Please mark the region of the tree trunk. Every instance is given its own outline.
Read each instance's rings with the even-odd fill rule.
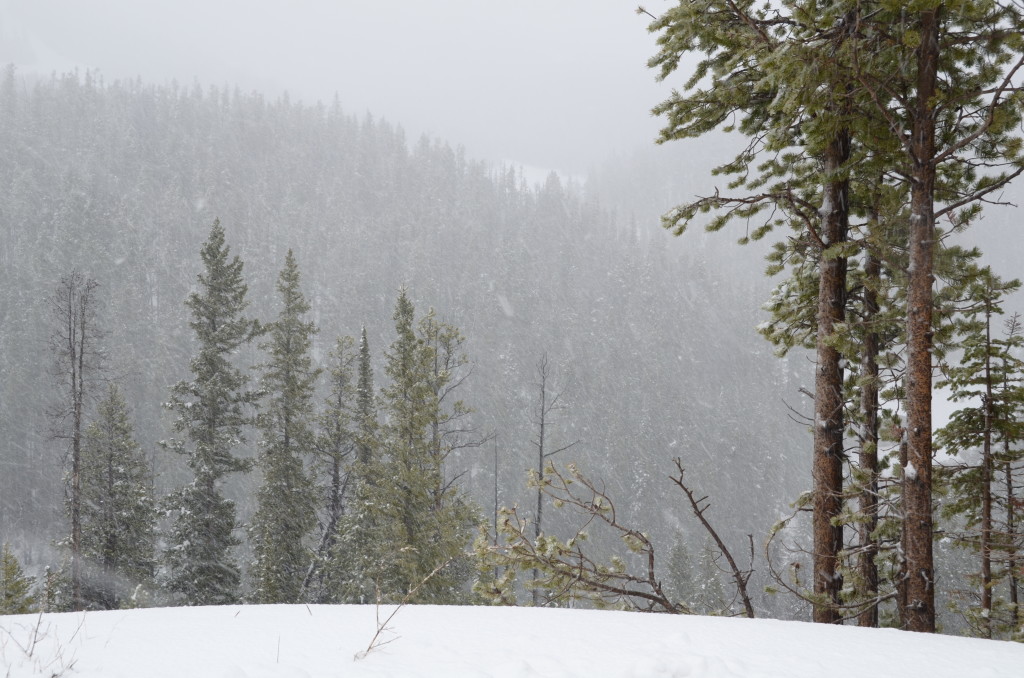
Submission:
[[[908,575],[906,555],[901,546],[897,551],[898,561],[896,583],[898,620],[900,629],[908,629],[908,602],[907,585]],[[906,503],[907,493],[906,489],[907,481],[905,474],[899,481],[900,493],[900,507],[903,518],[900,524],[900,545],[907,544],[907,522],[906,518],[907,510]],[[900,467],[906,468],[908,460],[908,446],[905,433],[899,447]]]
[[[904,496],[905,543],[904,550],[907,562],[907,629],[921,632],[935,632],[932,502],[932,323],[933,301],[934,216],[935,158],[936,154],[934,104],[937,82],[939,20],[935,9],[929,9],[920,13],[920,46],[917,51],[918,68],[917,101],[913,115],[910,144],[912,153],[911,212],[909,231],[909,264],[907,324],[907,419],[908,465],[905,469]]]
[[[859,507],[862,517],[859,526],[859,543],[860,549],[859,572],[865,594],[876,598],[858,616],[858,625],[864,627],[878,627],[878,574],[875,559],[878,547],[877,542],[873,534],[877,526],[878,498],[878,453],[879,425],[878,421],[879,397],[877,356],[879,349],[879,337],[874,325],[879,311],[877,293],[880,277],[880,260],[869,252],[865,263],[864,322],[866,329],[862,357],[862,374],[861,407],[863,419],[862,437],[858,459],[861,471],[866,477],[859,496]]]
[[[815,415],[813,465],[814,499],[813,536],[813,556],[814,592],[820,600],[814,604],[813,621],[823,623],[840,623],[840,616],[836,606],[842,586],[841,576],[838,571],[838,557],[843,545],[843,527],[832,522],[841,512],[843,481],[843,372],[840,353],[830,342],[835,324],[845,320],[846,259],[823,251],[821,255],[817,319],[817,371],[815,381]],[[826,248],[841,243],[846,239],[848,221],[848,181],[836,179],[836,174],[849,157],[849,137],[843,132],[827,148],[825,158],[825,182],[822,211],[822,240]]]
[[[983,452],[981,475],[982,508],[981,523],[981,580],[982,636],[988,638],[992,638],[992,626],[990,616],[992,605],[992,490],[993,463],[992,450],[993,415],[992,408],[993,396],[991,366],[991,310],[986,307],[985,379],[985,394],[983,398],[984,415]]]
[[[1019,621],[1018,601],[1017,554],[1017,537],[1015,523],[1014,488],[1012,475],[1013,469],[1010,460],[1010,445],[1008,437],[1004,442],[1004,449],[1007,460],[1005,464],[1006,510],[1008,552],[1007,559],[1007,568],[1009,583],[1009,594],[1011,621],[1011,628],[1017,630]]]
[[[536,511],[534,525],[534,532],[535,544],[539,539],[542,527],[543,492],[542,487],[544,474],[545,446],[545,429],[547,408],[546,401],[546,394],[547,360],[545,355],[538,370],[541,379],[540,386],[539,429],[537,444],[538,454],[538,475],[537,479],[540,484],[537,489]],[[540,602],[540,591],[535,587],[532,592],[532,605],[537,606]],[[539,570],[535,567],[531,573],[535,582],[539,577]]]

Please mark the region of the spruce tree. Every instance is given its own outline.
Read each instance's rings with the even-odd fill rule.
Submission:
[[[256,402],[255,394],[247,390],[248,377],[234,362],[237,351],[260,333],[259,323],[245,317],[247,287],[242,278],[243,263],[237,256],[231,257],[222,226],[216,220],[200,252],[205,270],[197,278],[200,289],[189,296],[185,304],[192,313],[191,326],[200,348],[191,363],[192,379],[174,384],[169,406],[176,414],[175,431],[185,435],[185,440],[172,440],[170,447],[186,455],[195,480],[168,498],[168,508],[175,514],[166,557],[168,571],[167,590],[187,605],[230,604],[239,599],[240,571],[231,551],[239,542],[233,535],[236,521],[235,504],[222,495],[222,483],[229,474],[249,471],[252,462],[235,456],[233,451],[243,440],[243,429],[251,419],[246,410]]]
[[[452,413],[443,414],[439,401],[453,375],[434,370],[435,349],[427,337],[417,335],[414,306],[403,288],[396,303],[394,318],[397,337],[386,354],[385,370],[391,382],[382,389],[380,402],[383,415],[379,454],[367,464],[352,515],[354,520],[369,520],[374,526],[371,542],[361,545],[363,552],[348,555],[366,568],[358,573],[364,583],[371,582],[385,600],[400,600],[417,588],[415,602],[452,603],[463,599],[462,587],[471,575],[464,555],[479,517],[453,482],[447,480],[434,426]]]
[[[299,269],[290,249],[277,284],[281,299],[281,309],[277,320],[268,326],[269,340],[261,347],[269,353],[270,361],[262,366],[261,387],[267,398],[257,421],[262,434],[259,464],[265,476],[257,497],[258,504],[250,530],[254,559],[250,573],[253,587],[253,601],[261,603],[294,603],[299,601],[312,556],[307,539],[316,522],[313,485],[305,470],[305,460],[311,457],[315,446],[313,423],[313,397],[319,370],[314,368],[310,354],[313,335],[317,332],[316,325],[303,319],[310,309],[301,291]]]
[[[377,591],[374,577],[378,577],[380,560],[388,555],[386,547],[379,539],[376,497],[385,471],[379,454],[380,448],[376,435],[378,429],[376,401],[371,357],[365,326],[361,331],[357,361],[357,379],[353,417],[353,438],[355,457],[349,469],[349,496],[344,513],[338,521],[326,573],[327,582],[325,588],[330,599],[337,602],[360,603],[374,600]]]
[[[357,461],[364,464],[371,462],[373,436],[377,427],[377,421],[372,364],[370,351],[365,326],[361,330],[361,335],[359,344],[357,398],[356,402],[357,452]]]
[[[33,612],[35,608],[35,598],[32,592],[33,580],[24,574],[22,566],[8,544],[4,542],[0,555],[0,615],[25,614]]]
[[[153,478],[145,456],[135,439],[128,406],[116,385],[109,385],[106,399],[99,404],[96,417],[86,430],[82,458],[82,487],[83,497],[82,520],[83,557],[85,561],[84,597],[90,607],[114,609],[126,606],[139,591],[151,591],[155,572],[155,533],[156,509],[153,493]]]
[[[355,437],[351,424],[355,414],[354,400],[356,389],[353,377],[353,364],[358,356],[354,349],[353,338],[340,336],[329,356],[330,364],[328,371],[330,391],[324,410],[318,418],[320,431],[316,438],[314,462],[316,493],[319,498],[319,517],[320,535],[303,586],[305,598],[311,602],[322,603],[331,601],[328,582],[331,556],[338,538],[339,528],[349,498],[353,450],[355,446]]]

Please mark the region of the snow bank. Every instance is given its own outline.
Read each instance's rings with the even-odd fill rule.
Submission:
[[[422,677],[527,678],[531,677],[642,678],[697,676],[705,678],[842,678],[926,676],[933,678],[991,678],[1024,676],[1024,646],[1002,642],[783,621],[670,616],[620,612],[509,608],[411,606],[400,610],[381,639],[388,641],[357,661],[354,656],[368,646],[377,627],[374,606],[304,606],[299,605],[151,609],[127,611],[0,617],[0,675],[11,677],[64,675],[85,678],[193,678]],[[394,608],[381,608],[383,617]]]

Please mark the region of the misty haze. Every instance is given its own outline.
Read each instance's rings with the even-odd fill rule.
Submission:
[[[659,1],[640,10],[608,0],[490,4],[468,2],[178,2],[164,9],[123,1],[0,0],[0,614],[61,613],[220,605],[493,605],[605,609],[810,621],[1019,640],[1024,452],[1024,358],[1018,285],[1022,48],[1018,39],[990,39],[976,60],[948,46],[954,27],[973,36],[1020,35],[1024,11],[1009,1],[987,16],[971,2],[937,31],[936,96],[919,99],[927,51],[913,42],[928,26],[928,11],[894,20],[884,3],[842,3],[809,12],[736,3]],[[36,675],[32,656],[4,650],[0,663],[12,675]]]

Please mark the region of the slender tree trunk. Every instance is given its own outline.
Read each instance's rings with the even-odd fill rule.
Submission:
[[[904,474],[899,481],[900,495],[900,514],[901,514],[899,547],[897,551],[898,563],[896,581],[897,603],[897,610],[900,629],[908,629],[908,579],[907,558],[903,546],[907,541],[907,522],[906,518],[907,512],[906,500],[907,496],[907,480]],[[905,433],[900,445],[899,451],[900,467],[906,469],[908,461],[908,446]]]
[[[103,451],[106,458],[106,494],[104,510],[104,526],[103,573],[104,577],[99,588],[103,591],[102,598],[106,609],[117,609],[117,598],[115,588],[113,583],[115,571],[115,556],[118,551],[118,545],[115,534],[114,526],[116,518],[113,500],[115,489],[115,475],[113,451],[109,449]],[[114,433],[112,429],[108,429],[105,437],[109,445],[114,439]]]
[[[71,568],[72,602],[73,610],[83,610],[81,559],[82,543],[81,508],[82,499],[81,480],[81,443],[82,411],[84,390],[82,349],[77,327],[71,332],[72,368],[71,380],[72,384],[72,446],[71,515],[72,531],[71,540]]]
[[[538,482],[543,483],[545,452],[544,452],[546,416],[547,409],[546,402],[546,355],[542,361],[542,366],[539,371],[541,379],[540,389],[539,428],[537,445],[538,453]],[[534,533],[535,543],[540,538],[542,522],[543,496],[542,486],[537,486],[536,511],[534,525]],[[532,594],[532,603],[536,606],[540,601],[540,591],[534,587]],[[533,580],[537,580],[539,576],[538,568],[534,568],[532,572]]]
[[[992,477],[993,473],[992,440],[993,413],[992,408],[993,396],[990,353],[991,343],[990,327],[991,323],[991,310],[986,308],[985,375],[985,393],[983,397],[984,421],[981,479],[982,504],[980,549],[981,553],[981,578],[982,636],[988,638],[992,638],[992,628],[990,614],[992,607],[992,550],[991,546],[992,530]]]
[[[862,474],[866,477],[859,496],[859,507],[862,517],[859,526],[859,538],[860,552],[859,571],[866,594],[876,599],[858,615],[858,625],[865,627],[878,627],[878,574],[875,559],[878,547],[874,532],[877,527],[878,499],[878,447],[879,433],[878,412],[879,406],[878,383],[879,373],[877,359],[879,348],[879,336],[874,326],[879,311],[877,293],[881,271],[880,260],[869,252],[865,264],[864,312],[865,333],[862,360],[862,374],[861,407],[863,419],[862,437],[858,460]]]
[[[1017,557],[1017,538],[1015,522],[1014,488],[1012,474],[1012,464],[1010,460],[1010,445],[1008,437],[1004,442],[1004,451],[1006,456],[1005,471],[1007,538],[1008,547],[1007,564],[1011,621],[1011,628],[1016,632],[1019,622],[1018,598]]]
[[[843,372],[840,353],[830,341],[836,324],[845,320],[846,258],[821,252],[817,322],[817,369],[815,383],[815,416],[813,465],[814,499],[813,535],[814,541],[814,593],[823,600],[813,606],[813,621],[823,623],[840,623],[840,616],[836,606],[842,586],[841,576],[838,571],[838,557],[843,545],[843,527],[832,522],[841,512],[843,480]],[[824,198],[822,209],[822,241],[829,248],[846,240],[848,221],[848,182],[834,178],[849,157],[849,137],[843,132],[830,144],[826,152]]]
[[[69,516],[71,522],[70,551],[71,605],[74,610],[84,609],[82,586],[82,470],[81,466],[82,434],[86,393],[91,377],[88,373],[100,369],[100,354],[95,346],[97,330],[94,326],[96,282],[76,271],[61,279],[57,293],[50,299],[60,326],[55,334],[53,347],[57,353],[57,363],[63,378],[67,380],[67,410],[62,407],[61,418],[68,416],[69,424],[62,423],[60,437],[70,440]]]
[[[903,546],[907,561],[907,629],[921,632],[935,632],[932,497],[932,359],[933,267],[935,239],[934,215],[935,161],[936,151],[934,110],[937,81],[939,20],[935,9],[928,9],[920,13],[920,46],[917,51],[918,65],[917,102],[913,117],[910,143],[912,151],[911,212],[909,230],[909,265],[907,327],[907,411],[908,463],[904,485],[905,527],[906,540]]]

